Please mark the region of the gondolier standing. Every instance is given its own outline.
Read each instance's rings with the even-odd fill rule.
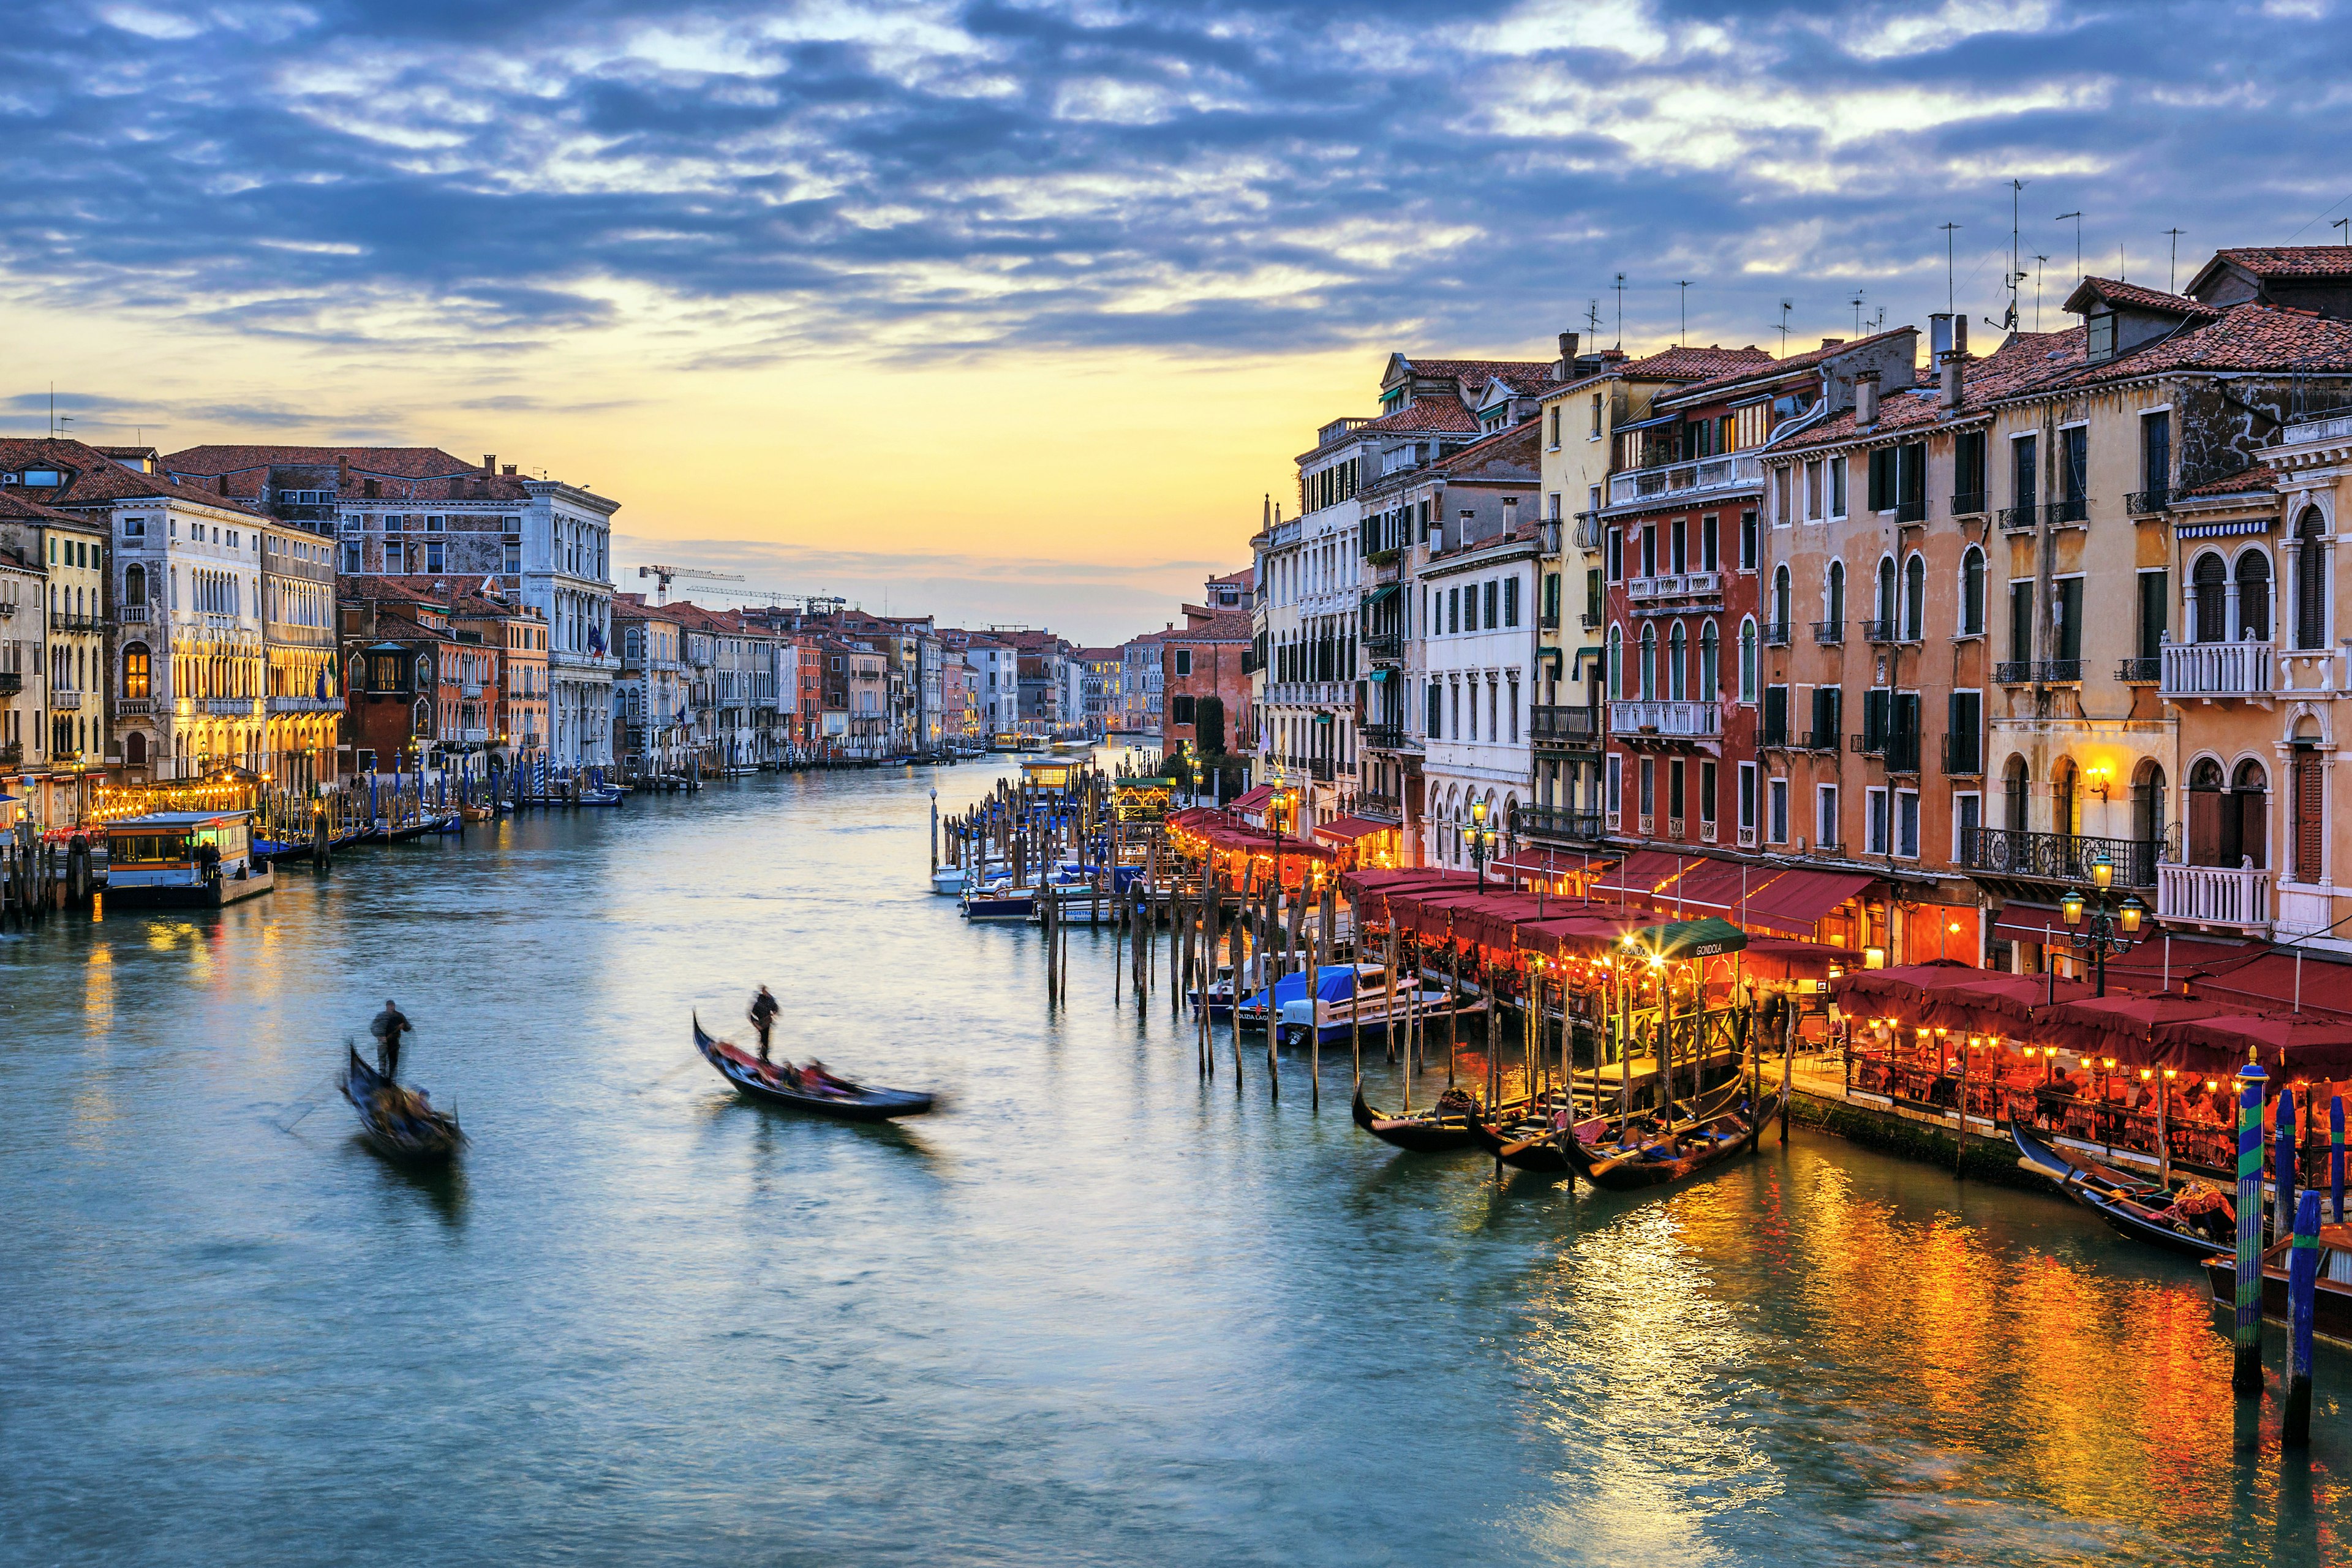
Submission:
[[[770,1040],[773,1023],[780,1011],[779,1005],[767,986],[761,984],[751,1004],[748,1017],[758,1032],[760,1058],[764,1065],[770,1061]]]
[[[401,1035],[414,1027],[392,999],[387,999],[383,1009],[371,1023],[371,1033],[378,1043],[378,1071],[388,1080],[396,1080]]]

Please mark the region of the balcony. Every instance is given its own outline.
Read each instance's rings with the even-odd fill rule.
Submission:
[[[338,713],[344,710],[344,702],[341,697],[321,698],[308,696],[272,696],[267,700],[267,710],[272,714],[293,713]]]
[[[1382,633],[1363,637],[1363,646],[1367,657],[1376,662],[1402,663],[1403,656],[1403,637],[1398,633]]]
[[[2267,642],[2231,642],[2166,644],[2160,651],[2160,692],[2166,700],[2268,698],[2273,690],[2275,679],[2274,645]]]
[[[1812,637],[1817,645],[1826,647],[1842,646],[1844,639],[1843,621],[1832,620],[1812,623]]]
[[[1597,712],[1589,707],[1538,704],[1530,709],[1529,738],[1534,746],[1588,751],[1597,748]]]
[[[1898,500],[1895,510],[1895,520],[1898,525],[1915,524],[1922,522],[1926,520],[1927,509],[1926,501],[1924,498],[1916,500]]]
[[[14,767],[21,764],[25,753],[22,742],[12,741],[0,744],[0,766]]]
[[[1402,804],[1400,797],[1370,792],[1359,792],[1353,802],[1352,814],[1363,817],[1401,824],[1402,819]]]
[[[2158,842],[2125,840],[2050,833],[1975,827],[1962,834],[1961,863],[1968,870],[2011,878],[2091,886],[2093,863],[2103,855],[2113,863],[2116,886],[2144,889],[2156,884]]]
[[[1538,616],[1538,629],[1546,631],[1558,631],[1560,626],[1560,616],[1558,611],[1545,611]]]
[[[2034,680],[2045,684],[2079,684],[2083,679],[2083,662],[2079,658],[2038,661],[2034,667]]]
[[[1334,779],[1334,762],[1328,757],[1312,757],[1307,761],[1307,771],[1311,778],[1318,782],[1329,783]]]
[[[2272,871],[2244,864],[2240,868],[2162,864],[2158,867],[2157,916],[2164,921],[2259,931],[2272,923]]]
[[[1993,679],[1997,684],[2009,685],[2030,684],[2033,679],[2032,660],[2007,660],[1996,662],[1993,668]]]
[[[23,687],[23,676],[21,672],[0,670],[0,695],[12,695],[20,692]]]
[[[1368,749],[1379,751],[1396,751],[1405,749],[1408,743],[1403,726],[1397,724],[1366,724],[1359,731],[1363,742]]]
[[[1534,838],[1597,844],[1605,837],[1601,815],[1599,811],[1528,804],[1518,806],[1514,826],[1518,834]]]
[[[1790,626],[1787,621],[1763,622],[1759,628],[1761,644],[1766,647],[1788,647],[1790,639]]]
[[[2169,489],[2162,486],[2154,489],[2127,493],[2126,510],[2129,515],[2143,516],[2160,514],[2168,509],[2169,502]]]
[[[1918,774],[1921,770],[1921,737],[1916,732],[1895,732],[1886,737],[1884,752],[1884,766],[1889,774]]]
[[[1842,745],[1842,731],[1809,730],[1801,733],[1799,749],[1818,752],[1837,752]]]
[[[2161,678],[2161,659],[2147,658],[2126,658],[2119,662],[2116,679],[2123,684],[2131,685],[2158,684]]]
[[[1721,457],[1658,466],[1616,475],[1611,479],[1611,506],[1620,506],[1653,499],[1670,500],[1760,487],[1762,471],[1759,458],[1749,454],[1733,454]]]
[[[143,625],[149,621],[149,606],[142,605],[119,606],[116,615],[117,623],[123,625]]]
[[[1723,591],[1723,574],[1719,571],[1664,574],[1629,579],[1625,587],[1629,601],[1638,604],[1655,601],[1721,597]]]
[[[1573,532],[1573,542],[1577,548],[1585,552],[1599,552],[1603,546],[1603,531],[1597,513],[1585,511],[1575,514]]]
[[[1948,777],[1980,777],[1982,773],[1982,749],[1979,737],[1973,733],[1965,734],[1948,733],[1942,738],[1942,771]]]
[[[1720,703],[1710,700],[1622,700],[1610,702],[1609,723],[1612,734],[1628,738],[1696,739],[1719,737],[1722,731]]]
[[[1955,518],[1982,515],[1989,510],[1989,495],[1984,491],[1957,492],[1950,499],[1951,512]]]
[[[48,694],[48,706],[52,710],[71,711],[81,710],[83,704],[83,693],[78,690],[52,688]]]
[[[256,703],[253,699],[235,698],[215,698],[205,700],[194,705],[205,712],[215,717],[247,718],[254,716]]]
[[[151,716],[154,706],[152,698],[119,699],[115,704],[116,716],[123,718]]]
[[[473,745],[483,745],[488,742],[491,731],[488,729],[476,727],[461,729],[456,732],[457,740],[463,743]]]
[[[2076,497],[2048,502],[2045,509],[2048,521],[2053,526],[2087,522],[2088,503],[2086,497]]]
[[[484,688],[478,684],[465,684],[461,689],[463,699],[469,700],[478,700],[483,697]]]
[[[2031,501],[2003,510],[1999,513],[2000,527],[2005,531],[2015,532],[2032,531],[2037,525],[2038,510]]]
[[[1599,611],[1588,610],[1580,613],[1579,619],[1580,627],[1587,632],[1598,630],[1602,624],[1603,616]]]
[[[1861,623],[1864,640],[1873,644],[1893,644],[1897,642],[1895,619],[1890,617],[1865,619]]]
[[[86,614],[59,612],[49,616],[49,629],[53,632],[93,633],[102,629],[102,623],[98,616]]]

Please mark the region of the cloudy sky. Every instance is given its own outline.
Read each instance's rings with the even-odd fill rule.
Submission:
[[[1688,339],[1768,346],[1809,343],[1884,313],[1891,325],[1944,308],[1949,221],[1958,300],[1979,321],[2003,309],[2012,178],[2047,324],[2074,272],[2077,210],[2084,268],[2162,285],[2177,226],[2183,280],[2217,244],[2334,241],[2351,209],[2352,20],[2328,0],[2188,5],[1951,0],[1942,5],[1571,0],[1444,4],[661,5],[656,0],[13,0],[0,38],[0,300],[10,425],[37,432],[51,394],[89,439],[416,441],[587,482],[624,501],[622,559],[733,567],[759,584],[1108,638],[1162,623],[1205,573],[1243,563],[1263,492],[1287,493],[1291,458],[1323,419],[1367,410],[1387,350],[1549,356],[1554,332],[1598,321],[1634,349]]]

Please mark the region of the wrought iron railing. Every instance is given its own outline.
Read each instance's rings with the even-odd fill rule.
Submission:
[[[2154,684],[2161,681],[2162,661],[2160,658],[2127,658],[2120,660],[2116,679],[2126,684]]]
[[[1913,500],[1898,500],[1895,510],[1897,524],[1916,523],[1925,520],[1927,509],[1925,498]]]
[[[1892,617],[1869,618],[1862,622],[1864,641],[1875,644],[1891,644],[1896,641],[1896,621]]]
[[[1995,662],[1993,678],[1996,683],[2006,685],[2019,685],[2030,683],[2033,678],[2033,666],[2031,660],[2006,660]]]
[[[1884,763],[1886,771],[1891,773],[1915,774],[1920,773],[1921,736],[1916,732],[1896,731],[1889,734],[1885,741]]]
[[[1580,614],[1580,624],[1582,629],[1589,631],[1597,630],[1601,626],[1603,617],[1600,612],[1589,610]]]
[[[2103,856],[2112,863],[2116,884],[2137,889],[2156,884],[2159,842],[2093,837],[2074,835],[1979,827],[1962,831],[1961,863],[1968,869],[2030,879],[2091,884],[2094,863]]]
[[[1375,660],[1399,661],[1403,656],[1403,638],[1401,633],[1372,634],[1363,639],[1367,657]]]
[[[2036,527],[2038,510],[2032,502],[2002,509],[1999,515],[2000,525],[2005,531],[2031,531]]]
[[[1587,707],[1564,705],[1537,705],[1531,708],[1529,733],[1532,742],[1540,744],[1590,746],[1597,741],[1598,716],[1595,710]]]
[[[1514,830],[1522,836],[1596,843],[1605,836],[1601,812],[1530,804],[1517,805]]]
[[[2048,502],[2046,509],[2049,521],[2054,525],[2087,521],[2087,497],[2075,497]]]
[[[1801,741],[1801,748],[1811,752],[1838,752],[1842,743],[1842,731],[1810,730],[1803,732]]]
[[[1784,620],[1762,623],[1759,627],[1759,635],[1762,645],[1768,647],[1785,647],[1789,645],[1790,635],[1790,623]]]
[[[2082,670],[2083,661],[2079,658],[2041,660],[2035,667],[2035,680],[2045,683],[2079,683],[2083,678]]]
[[[1812,628],[1813,640],[1820,646],[1841,646],[1844,639],[1843,622],[1839,619],[1813,622]]]
[[[22,691],[23,682],[22,672],[0,670],[0,694],[15,694]]]
[[[1947,776],[1975,777],[1982,774],[1982,749],[1980,736],[1971,733],[1948,733],[1942,739],[1942,768]]]
[[[1362,727],[1360,732],[1365,745],[1370,749],[1392,751],[1402,749],[1407,744],[1404,727],[1397,724],[1369,724]]]
[[[2156,488],[2128,493],[2126,500],[2126,510],[2132,515],[2147,515],[2161,513],[2168,508],[2170,495],[2168,486],[2160,486]]]
[[[1951,498],[1951,510],[1954,517],[1959,517],[1983,514],[1988,510],[1989,496],[1984,491],[1957,492]]]

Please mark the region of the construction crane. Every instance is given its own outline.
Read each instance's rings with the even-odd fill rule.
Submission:
[[[650,565],[639,567],[639,578],[653,577],[656,580],[656,605],[666,605],[668,589],[674,577],[715,582],[741,582],[745,580],[740,574],[725,574],[665,565]]]

